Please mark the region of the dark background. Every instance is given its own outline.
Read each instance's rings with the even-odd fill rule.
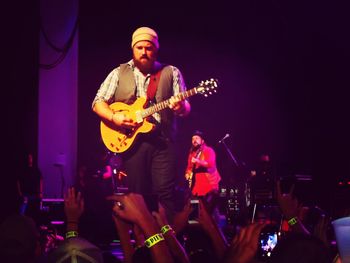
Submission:
[[[330,205],[336,181],[350,176],[349,105],[347,91],[349,87],[350,55],[349,18],[345,2],[299,1],[269,1],[233,1],[197,2],[181,1],[173,2],[161,1],[121,3],[114,1],[80,2],[79,27],[79,89],[78,160],[80,165],[97,159],[96,155],[104,150],[99,133],[99,120],[91,110],[91,103],[100,84],[112,69],[131,58],[130,42],[132,33],[138,26],[150,26],[158,32],[160,44],[160,61],[177,66],[182,71],[188,88],[196,86],[200,81],[213,77],[221,81],[217,94],[207,98],[199,96],[191,97],[192,111],[189,117],[181,121],[178,147],[179,175],[182,175],[192,130],[202,129],[207,136],[207,143],[217,150],[218,166],[225,183],[236,176],[236,170],[223,145],[217,143],[227,132],[231,136],[225,141],[235,157],[249,168],[254,166],[260,154],[269,153],[280,174],[311,174],[314,179],[315,200]],[[21,9],[18,5],[8,3],[2,18],[3,88],[3,121],[5,129],[3,177],[8,179],[20,156],[28,149],[37,149],[37,116],[40,18],[38,1],[22,2]]]

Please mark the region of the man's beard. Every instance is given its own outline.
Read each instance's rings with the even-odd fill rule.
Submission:
[[[197,151],[201,146],[201,144],[196,144],[198,145],[192,145],[191,149],[192,153],[193,151]]]
[[[143,73],[149,73],[151,72],[153,68],[154,62],[153,60],[147,57],[146,60],[141,61],[141,59],[139,60],[134,59],[135,66]]]

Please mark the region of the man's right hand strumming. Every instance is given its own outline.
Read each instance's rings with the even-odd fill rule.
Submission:
[[[128,115],[123,112],[116,112],[115,114],[114,112],[111,119],[114,124],[119,127],[126,128],[132,128],[136,126],[136,124],[133,119],[128,116]]]
[[[129,115],[124,111],[113,112],[107,102],[103,101],[99,101],[95,103],[93,107],[93,111],[102,118],[106,120],[111,122],[118,127],[125,128],[129,128],[129,129],[134,127],[137,125]]]

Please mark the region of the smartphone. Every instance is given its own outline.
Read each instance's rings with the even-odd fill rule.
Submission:
[[[199,211],[199,199],[191,199],[190,201],[192,210],[189,216],[188,221],[189,224],[194,224],[198,223]]]
[[[272,253],[278,242],[279,236],[279,235],[278,231],[274,230],[274,229],[270,227],[262,230],[260,235],[259,242],[259,250],[258,254],[260,259],[264,261],[267,260],[271,257]]]

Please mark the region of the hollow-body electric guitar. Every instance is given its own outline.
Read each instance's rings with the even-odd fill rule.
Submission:
[[[196,166],[196,164],[194,164],[193,163],[192,168],[189,174],[188,175],[188,187],[192,190],[194,186],[195,182],[195,171],[194,173]],[[202,147],[200,147],[197,151],[194,158],[198,159],[200,156],[202,152]]]
[[[106,121],[101,121],[100,126],[102,140],[106,147],[112,152],[121,153],[127,151],[133,144],[135,140],[140,133],[147,133],[152,131],[155,125],[146,119],[153,114],[169,107],[169,103],[170,99],[160,102],[146,108],[147,102],[146,98],[140,97],[134,103],[130,105],[120,102],[116,102],[109,105],[113,112],[124,112],[137,124],[136,127],[130,129],[118,127],[110,122]],[[206,97],[216,92],[216,88],[218,87],[218,83],[216,79],[210,79],[205,81],[201,81],[198,86],[178,94],[174,97],[180,100],[183,100],[189,97],[200,93]]]

